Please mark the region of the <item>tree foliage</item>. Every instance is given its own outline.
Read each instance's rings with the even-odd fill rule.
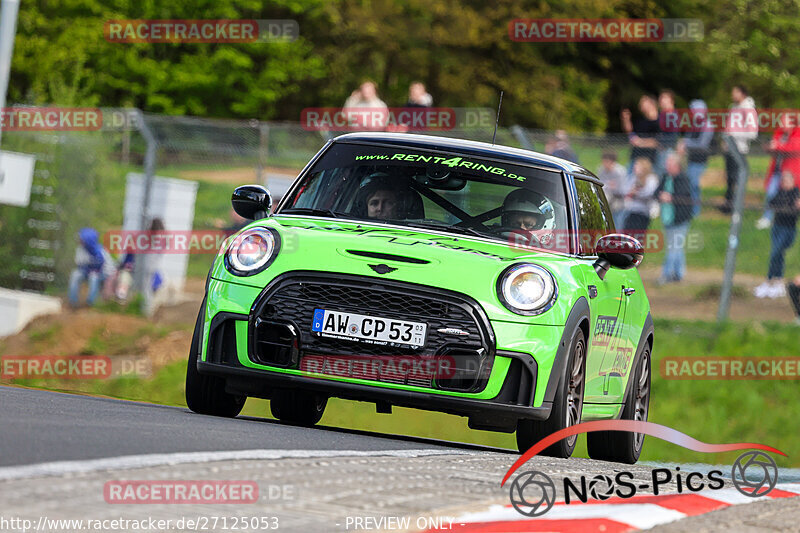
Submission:
[[[798,0],[676,0],[668,4],[647,0],[559,0],[554,2],[453,0],[176,0],[166,3],[153,0],[32,0],[21,4],[8,102],[35,104],[137,106],[151,112],[221,117],[298,120],[304,107],[339,106],[363,78],[375,79],[388,105],[403,105],[411,80],[425,81],[437,105],[457,107],[496,107],[499,90],[505,90],[502,123],[590,131],[619,130],[618,109],[634,105],[640,94],[668,87],[677,92],[680,106],[697,97],[704,97],[712,107],[726,106],[731,83],[747,84],[760,105],[792,105],[800,94],[798,75]],[[515,18],[700,18],[705,24],[705,41],[694,43],[521,43],[508,38],[508,23]],[[106,41],[102,25],[110,19],[296,19],[302,36],[294,42],[235,44],[125,44]]]

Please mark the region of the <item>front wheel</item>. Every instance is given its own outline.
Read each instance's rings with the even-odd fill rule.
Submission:
[[[643,446],[644,434],[640,433],[613,431],[600,431],[587,433],[588,456],[593,459],[632,464],[638,461]],[[627,420],[646,421],[648,417],[651,385],[651,363],[650,346],[646,344],[634,375],[632,387],[624,405],[621,419]]]
[[[575,332],[571,341],[566,375],[562,381],[555,396],[550,417],[546,420],[520,420],[517,427],[516,438],[519,451],[524,452],[542,439],[557,431],[580,423],[582,409],[585,380],[586,340],[582,331],[579,327]],[[549,446],[540,454],[554,457],[567,458],[572,455],[577,441],[577,435],[573,435]]]
[[[246,401],[246,396],[233,395],[225,391],[225,381],[219,377],[200,374],[197,368],[198,357],[202,336],[203,322],[202,318],[205,310],[205,302],[204,300],[197,319],[193,336],[188,360],[185,387],[185,397],[187,405],[191,411],[201,414],[232,418],[237,416],[241,411]]]
[[[281,421],[293,424],[308,426],[318,423],[322,417],[327,403],[327,397],[315,394],[292,390],[293,391],[276,391],[270,401],[270,409],[274,417]]]

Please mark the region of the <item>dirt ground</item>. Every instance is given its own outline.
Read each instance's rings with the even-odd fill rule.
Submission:
[[[153,370],[171,362],[185,359],[189,349],[192,331],[203,294],[204,280],[200,279],[187,280],[184,296],[180,303],[160,308],[151,319],[140,316],[84,308],[73,310],[64,304],[62,313],[37,318],[18,334],[0,339],[0,355],[80,355],[147,356]]]
[[[661,273],[659,265],[644,266],[640,271],[645,285],[653,316],[659,318],[663,318],[712,321],[716,320],[719,304],[719,294],[723,278],[722,270],[706,270],[688,269],[683,281],[658,287],[656,281]],[[776,299],[758,299],[753,294],[753,289],[764,281],[763,277],[738,273],[734,278],[734,286],[729,315],[730,320],[739,322],[768,321],[787,323],[794,321],[794,313],[788,297]]]
[[[228,183],[233,184],[256,183],[258,178],[255,167],[242,167],[223,170],[187,170],[179,172],[177,177],[182,179],[203,181],[213,183]],[[293,180],[299,172],[299,169],[293,169],[267,166],[263,171],[267,174],[273,174],[284,175]]]

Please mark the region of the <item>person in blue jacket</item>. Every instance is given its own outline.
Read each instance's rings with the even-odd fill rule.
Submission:
[[[82,283],[88,283],[88,294],[86,300],[88,306],[93,306],[102,286],[104,277],[103,272],[107,256],[99,240],[99,233],[94,228],[83,228],[78,231],[79,242],[75,256],[75,267],[71,273],[69,281],[68,296],[69,302],[72,307],[77,307],[79,303],[79,294]]]

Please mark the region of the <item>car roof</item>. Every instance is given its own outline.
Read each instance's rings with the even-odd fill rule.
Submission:
[[[419,148],[451,150],[489,158],[499,158],[516,162],[550,168],[579,176],[586,177],[594,181],[599,181],[594,175],[582,166],[564,159],[533,151],[482,142],[437,136],[400,133],[372,132],[348,133],[334,138],[334,142],[378,144]]]

